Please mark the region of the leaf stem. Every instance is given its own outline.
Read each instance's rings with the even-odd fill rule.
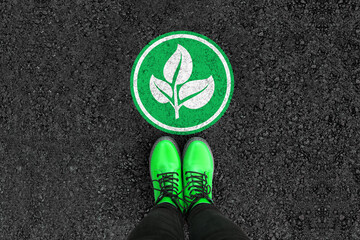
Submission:
[[[178,101],[177,86],[178,85],[174,84],[174,103],[175,115],[175,119],[178,119],[179,117],[179,110]]]

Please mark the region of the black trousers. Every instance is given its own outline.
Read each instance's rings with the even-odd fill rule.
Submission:
[[[221,214],[216,207],[210,204],[198,204],[189,213],[186,219],[189,226],[190,240],[247,240],[249,239],[238,226]],[[183,230],[184,220],[180,211],[172,205],[167,203],[163,203],[154,207],[150,212],[135,228],[129,235],[128,240],[184,240],[184,234]]]

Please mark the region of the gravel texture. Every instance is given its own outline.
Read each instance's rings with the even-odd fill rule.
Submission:
[[[172,31],[185,30],[197,32],[214,40],[226,53],[233,67],[235,79],[234,95],[228,110],[217,124],[197,135],[206,139],[213,148],[215,159],[215,180],[213,189],[216,204],[223,213],[242,227],[251,239],[342,239],[360,239],[360,21],[360,2],[347,0],[237,1],[98,1],[13,1],[0,1],[0,239],[123,239],[152,207],[153,201],[147,158],[153,142],[164,134],[147,123],[139,114],[132,101],[129,87],[131,69],[136,56],[147,43],[159,35]],[[181,147],[191,136],[173,136]]]

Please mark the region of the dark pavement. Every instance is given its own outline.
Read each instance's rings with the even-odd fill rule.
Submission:
[[[216,204],[223,213],[242,227],[251,239],[308,239],[355,240],[360,238],[360,2],[347,0],[329,1],[316,0],[268,1],[68,1],[14,1],[0,1],[0,239],[123,239],[151,208],[153,200],[147,160],[153,142],[164,134],[147,123],[140,115],[133,104],[129,87],[131,69],[137,55],[146,44],[157,36],[171,31],[184,30],[197,32],[214,40],[226,53],[234,69],[235,85],[233,99],[225,115],[212,127],[196,135],[205,138],[213,149],[215,160],[214,196]],[[173,136],[181,146],[193,136]]]

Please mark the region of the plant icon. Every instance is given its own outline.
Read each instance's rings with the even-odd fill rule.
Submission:
[[[160,103],[164,104],[169,102],[175,111],[175,119],[179,119],[179,111],[182,106],[184,106],[190,109],[198,109],[206,105],[210,100],[214,94],[215,86],[213,77],[211,76],[206,79],[189,81],[191,75],[193,70],[193,62],[190,53],[182,46],[178,44],[176,50],[168,60],[165,65],[163,70],[163,74],[165,78],[165,81],[159,79],[152,75],[150,79],[150,90],[154,98]]]

